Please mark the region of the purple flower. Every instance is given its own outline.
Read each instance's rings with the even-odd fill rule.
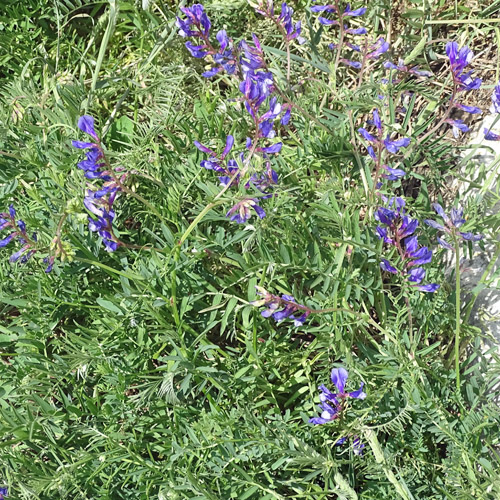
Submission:
[[[464,217],[464,213],[462,208],[452,208],[449,217],[440,204],[434,203],[432,206],[437,214],[440,216],[444,223],[443,224],[430,219],[423,220],[426,224],[453,237],[458,237],[459,239],[471,241],[478,241],[482,239],[484,235],[476,235],[470,232],[462,232],[458,230],[466,221]],[[444,248],[453,250],[453,246],[445,240],[438,237],[437,239],[439,244]]]
[[[382,147],[392,154],[398,153],[401,148],[406,147],[410,144],[411,139],[407,138],[403,138],[395,140],[391,140],[388,134],[384,140],[383,137],[383,127],[377,108],[373,112],[373,119],[367,123],[375,126],[375,136],[362,127],[357,130],[364,139],[371,143],[367,148],[368,153],[372,159],[376,161],[378,160],[374,146],[376,146],[379,151]],[[383,177],[389,180],[396,180],[407,174],[402,169],[393,169],[386,165],[382,166],[388,172]]]
[[[480,114],[482,113],[481,109],[475,106],[469,106],[459,103],[455,103],[455,107],[464,111],[471,114]]]
[[[500,135],[493,132],[492,131],[485,128],[484,129],[485,138],[486,140],[495,141],[500,141]]]
[[[10,204],[8,212],[0,213],[0,230],[9,229],[10,234],[0,240],[0,248],[5,247],[12,241],[17,239],[17,240],[21,247],[10,256],[9,261],[14,263],[21,259],[21,263],[25,263],[35,254],[37,250],[35,247],[37,239],[34,232],[31,241],[26,232],[26,225],[24,221],[20,219],[16,221],[15,217],[17,214],[14,205]]]
[[[0,241],[0,247],[4,247],[8,245],[14,238],[16,235],[16,233],[11,233],[6,237],[1,240]]]
[[[388,42],[381,36],[376,42],[369,47],[366,57],[369,59],[376,59],[380,57],[384,53],[388,51],[390,46]]]
[[[83,201],[85,208],[91,212],[98,219],[89,218],[89,230],[98,233],[101,238],[107,252],[115,251],[119,245],[114,240],[112,224],[115,214],[112,207],[117,195],[122,189],[121,183],[125,180],[128,174],[120,168],[116,168],[114,174],[105,160],[104,152],[94,128],[94,119],[89,116],[82,116],[78,123],[80,129],[93,137],[97,141],[86,146],[78,141],[72,141],[75,147],[89,150],[85,153],[86,159],[78,163],[77,167],[85,171],[85,177],[90,180],[99,179],[103,184],[95,189],[88,189]],[[46,269],[52,269],[53,261]],[[100,170],[107,167],[109,170]]]
[[[457,138],[459,137],[459,132],[467,133],[469,130],[468,126],[463,122],[464,121],[459,119],[455,120],[451,119],[447,119],[446,118],[445,123],[452,125],[452,129],[454,137]]]
[[[0,500],[4,500],[4,498],[8,497],[8,488],[6,487],[1,487],[0,490]]]
[[[265,0],[265,6],[260,0],[257,12],[273,20],[274,23],[279,26],[284,33],[287,41],[297,39],[298,43],[301,44],[305,43],[305,39],[300,36],[301,32],[301,23],[300,21],[294,24],[292,20],[293,9],[284,2],[282,3],[280,15],[276,17],[274,10],[273,0]]]
[[[184,20],[178,17],[176,23],[179,28],[179,35],[183,37],[197,37],[208,36],[211,26],[211,24],[208,17],[204,11],[203,5],[199,4],[195,4],[190,7],[181,7],[181,11],[188,17]]]
[[[358,456],[362,456],[363,454],[363,449],[365,448],[365,444],[361,443],[359,436],[355,436],[353,442],[353,450],[354,454]]]
[[[364,128],[362,128],[362,127],[358,129],[358,131],[366,140],[371,142],[373,143],[377,143],[377,139],[372,135]]]
[[[251,215],[250,209],[254,210],[260,219],[264,218],[266,214],[264,210],[258,205],[257,200],[253,199],[244,199],[235,204],[231,209],[227,212],[226,217],[230,218],[230,220],[241,224],[246,222],[250,219]]]
[[[389,61],[384,62],[384,68],[391,69],[421,77],[427,77],[432,76],[432,73],[428,71],[423,71],[418,69],[418,66],[412,67],[410,68],[406,65],[405,65],[403,60],[400,58],[397,65]]]
[[[322,403],[318,406],[321,411],[320,417],[314,417],[309,420],[309,423],[316,425],[319,425],[331,422],[338,418],[339,414],[338,410],[334,407],[327,403]]]
[[[247,189],[252,185],[256,187],[260,191],[266,195],[261,198],[269,198],[273,195],[268,194],[267,190],[270,186],[278,184],[278,176],[276,172],[272,169],[269,160],[266,163],[266,170],[261,175],[253,174],[245,186]]]
[[[375,214],[375,219],[381,223],[376,229],[377,236],[387,244],[397,248],[401,261],[401,272],[386,259],[382,259],[380,265],[381,269],[392,274],[400,274],[405,276],[411,285],[422,291],[431,291],[420,285],[425,276],[425,271],[420,266],[430,263],[432,259],[432,251],[425,246],[420,247],[418,243],[418,237],[414,234],[419,224],[417,219],[412,219],[406,214],[404,200],[400,198],[392,198],[388,200],[384,198],[387,203],[388,207],[380,207]],[[436,291],[440,285],[436,285],[432,291]]]
[[[398,273],[397,269],[393,267],[387,259],[382,259],[380,265],[381,269],[387,272],[394,273],[392,274],[396,274]]]
[[[52,271],[55,259],[54,255],[50,257],[47,257],[43,259],[44,263],[48,264],[47,268],[45,269],[45,273],[49,273]]]
[[[99,138],[96,133],[95,131],[94,124],[94,118],[90,116],[86,115],[82,115],[79,119],[77,124],[79,129],[81,130],[89,135],[97,142],[99,142]]]
[[[346,6],[343,16],[349,16],[354,17],[363,15],[366,11],[368,9],[364,7],[356,9],[357,10],[352,10],[350,5],[349,2]]]
[[[194,45],[189,41],[188,40],[185,44],[186,47],[192,56],[196,58],[204,58],[209,53],[205,44],[199,45]]]
[[[221,30],[215,35],[219,46],[218,50],[210,43],[210,32],[211,24],[209,19],[204,11],[204,7],[200,4],[196,4],[188,8],[181,7],[181,11],[186,15],[186,20],[178,17],[176,23],[179,28],[179,35],[183,37],[192,37],[198,40],[196,45],[189,41],[184,44],[193,57],[198,58],[203,58],[210,56],[216,65],[201,75],[209,79],[222,71],[226,71],[230,75],[237,71],[237,59],[233,47],[232,41],[227,35],[226,30]]]
[[[446,53],[449,59],[454,80],[458,91],[473,90],[477,89],[481,86],[482,80],[478,78],[476,79],[472,78],[472,70],[464,74],[464,70],[472,60],[473,54],[471,50],[466,46],[459,49],[457,42],[448,42],[446,46]]]
[[[490,108],[490,112],[493,113],[500,113],[500,81],[495,87],[491,98],[492,102],[492,104]]]
[[[348,398],[363,399],[367,396],[363,391],[363,382],[357,391],[349,392],[345,392],[345,385],[348,378],[348,373],[346,369],[342,368],[334,368],[331,373],[331,380],[338,392],[336,393],[331,392],[326,386],[322,385],[319,388],[321,392],[320,397],[321,403],[319,407],[322,412],[320,417],[311,418],[308,422],[316,425],[330,422],[336,419],[344,409],[344,400]]]
[[[387,172],[387,174],[384,174],[382,177],[388,180],[397,180],[405,176],[406,174],[405,170],[399,169],[395,169],[391,168],[386,165],[383,165],[383,167]]]
[[[406,147],[410,144],[411,140],[408,138],[404,138],[396,140],[391,141],[388,135],[384,140],[383,142],[387,151],[394,154],[398,153],[400,148],[402,148]]]
[[[293,296],[284,294],[280,297],[270,293],[261,287],[257,286],[256,285],[257,293],[263,298],[253,302],[253,305],[258,306],[264,306],[267,308],[260,314],[266,318],[271,317],[278,322],[283,320],[289,318],[294,320],[294,326],[299,326],[303,325],[310,314],[311,314],[311,310],[301,304],[297,304]],[[301,315],[297,317],[296,312]]]
[[[340,62],[346,65],[356,68],[356,69],[360,69],[362,65],[360,62],[349,60],[344,58],[340,58]]]

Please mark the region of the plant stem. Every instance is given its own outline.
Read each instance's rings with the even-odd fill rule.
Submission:
[[[357,84],[356,89],[359,89],[361,85],[364,74],[366,68],[366,64],[368,52],[368,41],[366,38],[363,51],[363,56],[360,70]]]
[[[450,114],[454,106],[457,92],[457,87],[456,83],[454,83],[452,95],[450,99],[449,105],[445,112],[441,118],[435,126],[416,141],[415,146],[418,146],[426,139],[439,129],[443,124]]]
[[[288,86],[290,86],[291,70],[291,58],[290,47],[290,43],[287,39],[286,43],[287,61],[287,78]]]
[[[336,74],[340,59],[340,56],[344,40],[344,32],[343,17],[340,13],[339,4],[338,0],[335,3],[335,7],[337,12],[339,16],[339,42],[337,46],[336,56],[333,70],[335,81],[335,88],[336,86]]]
[[[456,307],[455,316],[456,323],[455,328],[455,359],[456,381],[456,387],[458,392],[460,389],[460,325],[461,318],[460,297],[461,293],[460,278],[460,242],[458,237],[454,234],[455,242],[455,292],[456,294],[455,309]]]
[[[409,299],[407,293],[406,284],[405,287],[405,296],[404,298],[407,309],[408,314],[409,330],[409,334],[410,344],[414,343],[413,342],[413,321],[410,304]],[[396,232],[395,239],[396,247],[404,265],[406,259],[404,250],[403,250],[400,239],[398,234]]]

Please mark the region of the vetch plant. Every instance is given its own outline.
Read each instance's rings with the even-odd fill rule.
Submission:
[[[348,377],[348,372],[344,367],[331,369],[331,381],[338,392],[332,392],[323,384],[319,386],[320,394],[319,396],[320,402],[319,408],[322,414],[318,417],[313,417],[309,419],[309,423],[316,425],[320,425],[338,421],[343,424],[343,420],[349,399],[358,399],[362,400],[366,398],[366,394],[363,390],[364,383],[361,383],[360,387],[357,391],[346,392],[345,388]],[[361,456],[365,445],[360,441],[359,436],[353,436],[353,450],[355,455]],[[336,446],[341,446],[347,441],[348,437],[344,437],[335,442]]]
[[[456,315],[455,320],[455,360],[456,382],[457,392],[460,388],[460,367],[459,363],[460,351],[460,335],[461,313],[461,293],[460,270],[460,244],[463,240],[475,242],[480,240],[484,237],[479,234],[474,234],[470,232],[463,232],[458,229],[465,223],[463,208],[452,208],[449,217],[440,204],[434,202],[433,207],[436,212],[443,220],[443,224],[430,219],[426,219],[425,223],[451,237],[453,245],[442,238],[437,237],[438,243],[444,248],[455,251],[455,311]]]
[[[322,412],[320,417],[314,417],[309,420],[310,423],[317,425],[331,422],[341,417],[346,408],[348,398],[359,399],[365,399],[366,395],[363,391],[364,382],[357,391],[345,392],[345,387],[348,377],[348,371],[341,367],[332,369],[331,374],[331,381],[337,389],[336,393],[332,392],[323,384],[319,386],[321,392],[319,398],[321,402],[320,407]]]
[[[411,142],[411,138],[403,138],[391,140],[389,134],[384,131],[378,110],[376,108],[373,112],[373,119],[372,124],[375,128],[373,133],[368,132],[363,126],[357,130],[363,138],[370,144],[367,147],[368,154],[375,163],[375,167],[373,181],[374,189],[380,187],[378,182],[381,174],[381,169],[385,169],[385,173],[381,177],[391,181],[400,179],[406,175],[405,171],[401,169],[395,169],[386,164],[387,160],[385,156],[397,154],[401,148],[406,148]]]

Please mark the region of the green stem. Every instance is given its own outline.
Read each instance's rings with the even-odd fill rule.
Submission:
[[[175,248],[173,268],[171,274],[171,303],[172,311],[177,328],[180,326],[180,319],[178,310],[177,305],[177,284],[176,280],[177,276],[177,267],[180,256],[181,244],[178,244]]]
[[[461,293],[460,280],[460,243],[459,238],[455,234],[455,269],[456,291],[455,289],[456,296],[455,309],[456,307],[455,315],[456,324],[455,327],[455,358],[456,380],[457,391],[461,390],[460,389],[460,325],[461,318],[460,297]]]

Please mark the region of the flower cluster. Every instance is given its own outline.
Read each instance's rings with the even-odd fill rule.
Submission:
[[[256,286],[257,292],[262,298],[251,303],[255,306],[264,306],[267,308],[260,313],[264,318],[273,317],[275,321],[279,322],[287,318],[293,319],[295,327],[303,325],[312,311],[306,306],[296,303],[294,296],[284,294],[280,297],[270,293],[260,286]],[[300,316],[296,316],[296,312],[300,314]]]
[[[389,43],[385,41],[384,37],[380,37],[372,44],[366,42],[363,47],[352,43],[348,43],[345,45],[354,51],[354,52],[361,53],[362,59],[365,63],[368,61],[377,59],[383,54],[389,50]],[[346,65],[359,69],[363,68],[363,63],[356,61],[350,59],[340,58],[340,62]],[[332,49],[336,47],[334,44],[330,44],[330,48]]]
[[[0,500],[3,500],[9,496],[8,493],[8,488],[6,487],[0,487]]]
[[[84,198],[84,205],[96,218],[88,216],[89,230],[98,233],[104,243],[106,251],[113,252],[118,248],[119,243],[114,235],[112,224],[115,217],[113,205],[117,195],[123,188],[123,183],[128,175],[120,166],[112,170],[106,159],[100,139],[95,131],[94,120],[91,116],[84,115],[78,119],[78,126],[82,131],[91,136],[94,142],[72,141],[74,147],[87,150],[85,154],[86,158],[77,165],[80,169],[84,170],[86,178],[92,180],[99,179],[103,184],[97,189],[93,186],[87,190],[87,194]]]
[[[454,82],[459,92],[479,89],[482,83],[482,80],[478,78],[472,78],[473,69],[464,73],[465,69],[473,59],[473,53],[466,45],[460,49],[457,42],[448,42],[446,46],[446,53],[449,59]]]
[[[429,219],[424,220],[425,223],[434,228],[447,234],[452,236],[453,239],[457,238],[470,241],[478,241],[482,239],[482,235],[476,235],[470,232],[462,232],[458,230],[465,222],[463,209],[452,208],[449,216],[445,213],[441,205],[437,203],[432,205],[437,214],[441,217],[444,222],[444,225],[433,220]],[[455,248],[444,239],[437,237],[438,243],[444,248],[453,250]]]
[[[401,148],[407,147],[410,143],[410,138],[404,138],[391,140],[390,135],[385,133],[382,124],[378,111],[375,109],[373,112],[373,120],[369,123],[375,127],[373,133],[368,132],[363,126],[357,130],[365,140],[369,142],[367,149],[369,156],[375,161],[376,167],[375,178],[374,182],[377,183],[380,169],[383,168],[386,172],[382,177],[388,180],[398,180],[407,174],[401,169],[394,169],[384,163],[384,152],[392,154],[397,154]]]
[[[492,104],[490,108],[490,113],[500,113],[500,82],[495,87],[491,98]],[[485,138],[486,140],[495,141],[500,141],[500,135],[495,133],[490,130],[485,128],[484,130]]]
[[[432,72],[421,70],[420,71],[418,66],[409,67],[405,64],[403,59],[399,59],[397,64],[389,61],[384,62],[383,66],[387,69],[398,71],[398,72],[416,76],[419,77],[428,77],[432,76]],[[394,80],[393,83],[397,83]]]
[[[354,454],[358,456],[362,456],[363,454],[363,449],[365,448],[365,444],[361,442],[359,436],[355,435],[353,437],[353,450]],[[347,441],[348,437],[341,437],[335,444],[335,446],[341,446]]]
[[[363,382],[357,391],[349,392],[345,393],[345,385],[348,378],[348,372],[343,368],[334,368],[331,372],[331,380],[338,392],[333,394],[324,384],[318,386],[321,392],[319,398],[321,403],[319,407],[322,412],[320,417],[312,417],[309,422],[316,425],[328,423],[338,418],[345,409],[345,402],[347,398],[363,399],[367,396],[363,391]]]
[[[341,367],[332,369],[331,374],[331,380],[337,390],[337,393],[332,392],[323,384],[319,386],[320,394],[319,396],[320,402],[319,408],[321,412],[320,417],[313,417],[309,419],[309,423],[316,425],[330,423],[341,417],[346,408],[346,402],[348,398],[363,400],[367,396],[363,389],[363,382],[358,390],[350,392],[345,392],[345,387],[348,377],[348,371]],[[353,451],[355,455],[362,456],[365,445],[360,440],[359,436],[355,435],[353,438]],[[346,436],[339,439],[334,445],[341,446],[347,441],[348,437]]]
[[[375,215],[376,220],[380,222],[376,229],[377,236],[387,244],[396,247],[401,260],[402,271],[398,271],[387,259],[382,259],[380,266],[384,271],[395,274],[400,274],[405,275],[412,287],[424,292],[434,292],[439,288],[439,284],[432,284],[422,285],[426,272],[421,266],[430,263],[432,259],[432,251],[425,246],[418,245],[418,237],[414,234],[419,224],[418,220],[412,219],[406,214],[405,208],[405,202],[401,197],[391,198],[388,202],[388,207],[380,207],[377,211]]]
[[[456,100],[457,94],[464,91],[479,89],[482,83],[481,79],[472,77],[473,69],[467,72],[463,72],[473,58],[473,53],[466,45],[460,49],[457,42],[448,42],[446,46],[446,51],[450,64],[454,85],[454,90],[450,106],[472,114],[481,114],[481,109],[475,106],[469,106],[461,103]],[[455,137],[458,137],[459,132],[468,132],[469,129],[463,120],[447,118],[444,122],[451,125]]]
[[[265,160],[268,155],[279,153],[282,147],[282,142],[264,145],[263,141],[273,139],[276,135],[275,126],[278,119],[281,125],[288,125],[291,115],[290,106],[282,106],[273,94],[274,90],[273,74],[267,70],[263,50],[258,37],[252,34],[252,44],[242,40],[239,46],[239,64],[241,68],[242,80],[239,85],[243,103],[253,122],[255,131],[253,137],[246,138],[247,157],[242,151],[238,160],[226,158],[234,146],[234,136],[228,135],[226,139],[226,146],[220,155],[198,141],[194,142],[195,146],[210,157],[200,163],[201,167],[219,172],[219,180],[226,188],[238,186],[249,168],[252,157],[259,153]],[[180,9],[187,15],[186,21],[179,18],[177,23],[183,36],[195,36],[204,41],[205,45],[196,47],[199,58],[210,53],[208,37],[211,24],[202,6],[197,4],[189,8]],[[300,39],[300,23],[292,24],[291,17],[293,10],[283,3],[280,16],[275,15],[272,2],[267,2],[266,6],[260,5],[262,13],[271,18],[283,29],[288,40]],[[225,215],[237,223],[244,223],[248,221],[253,210],[261,218],[266,216],[255,195],[239,200]],[[261,198],[272,196],[265,190],[277,182],[277,174],[270,168],[270,164],[266,161],[266,171],[263,175],[252,174],[249,181],[242,186],[246,189],[254,187],[265,195]]]
[[[336,0],[335,5],[331,4],[321,5],[315,5],[310,7],[310,10],[315,13],[322,13],[324,14],[318,17],[318,21],[322,24],[327,26],[332,25],[338,25],[342,24],[345,28],[345,33],[360,34],[366,34],[366,29],[362,28],[363,31],[348,28],[348,27],[343,24],[349,17],[356,17],[364,15],[367,9],[366,7],[355,9],[351,9],[351,5],[348,3],[343,12],[340,11],[338,0]],[[337,19],[331,19],[332,15],[336,15]],[[326,15],[330,15],[330,17],[323,17]],[[315,2],[320,0],[314,0]]]
[[[281,11],[278,17],[275,13],[273,0],[260,0],[256,11],[273,21],[278,28],[279,28],[287,42],[297,39],[298,43],[303,44],[306,40],[301,35],[301,22],[299,21],[294,24],[292,20],[293,9],[283,2],[281,6]]]
[[[0,213],[0,230],[8,229],[11,233],[0,241],[0,247],[5,247],[12,241],[16,239],[21,246],[22,247],[10,256],[9,261],[12,263],[16,262],[20,259],[20,263],[26,263],[37,251],[36,247],[37,237],[36,233],[32,234],[31,238],[27,235],[25,222],[19,218],[16,222],[16,211],[12,203],[9,207],[8,212]]]
[[[211,24],[202,4],[196,4],[190,7],[181,7],[181,11],[186,15],[185,19],[178,17],[176,23],[179,29],[179,35],[183,37],[192,37],[199,40],[199,45],[194,45],[189,40],[184,44],[193,57],[200,58],[211,57],[215,65],[209,70],[203,73],[202,76],[209,78],[214,76],[220,72],[225,71],[232,76],[237,70],[237,54],[234,49],[232,40],[229,38],[225,30],[220,30],[216,35],[217,42],[219,43],[219,48],[215,49],[210,40],[210,34]]]

